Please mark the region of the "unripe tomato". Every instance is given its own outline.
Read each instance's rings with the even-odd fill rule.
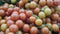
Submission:
[[[23,33],[22,31],[19,31],[15,33],[18,34],[16,33],[20,34],[24,34]]]
[[[41,29],[42,34],[49,34],[49,29],[46,27],[45,27]]]
[[[16,0],[11,0],[11,3],[14,4],[18,1]]]
[[[31,27],[30,32],[30,34],[38,34],[38,28],[36,27]]]
[[[25,8],[28,9],[30,8],[30,3],[26,3],[28,4],[25,4]]]
[[[14,8],[14,6],[15,5],[11,4],[10,3],[9,8]]]
[[[35,22],[36,25],[39,26],[43,24],[41,23],[43,23],[41,19],[37,19]]]
[[[24,4],[28,3],[28,0],[22,0]]]
[[[56,10],[60,12],[60,5],[56,7]]]
[[[44,12],[39,12],[38,16],[40,17],[38,18],[45,18],[46,17]]]
[[[40,0],[39,3],[40,6],[42,6],[46,5],[46,0]]]
[[[19,28],[22,28],[24,26],[24,22],[22,20],[18,20],[17,19],[16,24]]]
[[[4,34],[3,30],[2,32],[1,30],[0,34]]]
[[[7,29],[7,24],[2,24],[1,26],[1,30],[4,31]]]
[[[25,32],[29,32],[30,30],[30,26],[27,24],[26,23],[23,27],[23,31]]]
[[[31,23],[35,23],[36,19],[36,17],[32,16],[30,18],[29,16],[29,20]]]
[[[10,31],[13,32],[17,32],[18,30],[18,26],[14,24],[12,24],[9,28]]]
[[[55,32],[59,32],[59,26],[57,24],[53,24],[52,27],[53,31]]]

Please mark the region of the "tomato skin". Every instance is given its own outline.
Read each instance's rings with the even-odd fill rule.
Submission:
[[[28,17],[32,16],[33,12],[31,10],[27,10],[26,13],[27,18]]]
[[[10,32],[9,28],[7,28],[5,32],[5,34],[6,34]]]
[[[22,0],[24,4],[28,3],[28,0]]]
[[[30,23],[33,23],[34,24],[36,20],[36,17],[32,16],[30,17],[29,18]]]
[[[26,15],[24,13],[20,13],[19,16],[19,17],[21,20],[25,20],[26,19]]]
[[[18,30],[18,26],[14,24],[12,24],[9,28],[10,31],[13,32],[17,32]]]
[[[22,28],[24,26],[24,22],[22,20],[18,20],[17,19],[16,24],[19,28]]]
[[[9,34],[15,34],[12,32],[8,32],[10,33],[6,33]]]
[[[23,29],[24,32],[29,32],[30,30],[30,26],[28,24],[24,24]]]
[[[4,10],[0,10],[0,16],[5,16],[5,11]]]
[[[13,24],[14,24],[14,21],[10,20],[7,21],[7,25],[8,27]]]
[[[20,8],[18,7],[14,7],[14,11],[17,11],[18,12]]]
[[[30,30],[30,34],[37,34],[38,32],[38,31],[37,27],[32,27]]]

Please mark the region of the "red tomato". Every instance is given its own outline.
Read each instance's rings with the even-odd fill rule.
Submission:
[[[9,27],[7,30],[6,28],[5,34],[9,33],[10,32]]]
[[[14,7],[14,11],[19,11],[20,8],[18,7]]]
[[[24,13],[20,13],[19,16],[21,20],[25,20],[26,19],[26,15]]]
[[[32,16],[29,18],[29,20],[31,23],[35,23],[36,19],[36,17]]]
[[[26,23],[23,27],[23,31],[25,32],[29,32],[30,28],[31,27],[27,24]]]
[[[25,23],[21,20],[17,20],[16,23],[16,25],[20,28],[22,28],[24,24]]]
[[[32,27],[30,30],[30,34],[38,34],[38,28],[36,27]]]
[[[14,24],[10,26],[9,29],[11,32],[17,32],[18,30],[18,26]]]
[[[47,5],[49,6],[53,6],[53,0],[47,0]]]
[[[31,10],[27,10],[26,13],[27,18],[28,17],[32,16],[33,12]]]
[[[9,34],[15,34],[12,32],[8,32],[10,33],[6,33]]]
[[[0,16],[5,16],[5,11],[4,10],[0,10]]]
[[[14,24],[14,21],[10,20],[7,21],[7,25],[8,27],[13,24]]]
[[[28,0],[22,0],[24,4],[28,3]]]

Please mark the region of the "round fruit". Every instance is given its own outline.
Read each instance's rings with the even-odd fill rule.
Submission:
[[[9,29],[11,32],[17,32],[18,30],[18,26],[14,24],[10,26]]]
[[[51,9],[47,8],[44,10],[44,13],[47,15],[45,16],[51,15],[52,12]]]
[[[0,16],[4,16],[5,15],[5,11],[4,10],[0,10]]]
[[[33,1],[30,3],[30,8],[34,9],[35,8],[37,7],[37,3]]]
[[[40,6],[42,6],[46,5],[46,0],[40,0],[39,3]]]
[[[46,17],[44,12],[39,12],[38,16],[40,17],[38,18],[45,18]]]
[[[47,5],[49,6],[53,6],[53,0],[47,0]]]
[[[7,21],[7,25],[8,27],[13,24],[14,24],[14,21],[10,20]]]
[[[59,15],[57,14],[52,14],[51,17],[53,20],[58,20],[59,19]]]
[[[19,19],[19,17],[18,12],[13,13],[11,15],[11,19],[15,21]]]
[[[28,0],[22,0],[24,4],[28,3]]]
[[[36,27],[32,27],[30,30],[30,34],[38,34],[38,28]]]
[[[23,27],[23,31],[25,32],[29,32],[30,28],[31,27],[27,24],[26,23]]]
[[[41,29],[42,34],[49,34],[49,29],[46,27],[45,27]]]
[[[52,30],[55,32],[59,32],[59,26],[57,24],[53,24],[52,26]]]
[[[11,0],[12,5],[13,4],[17,2],[17,0]]]
[[[27,18],[28,17],[32,16],[33,12],[31,10],[27,10],[26,13]]]
[[[39,0],[32,0],[38,3]]]
[[[38,26],[42,25],[42,23],[43,23],[41,19],[36,19],[35,24]]]
[[[0,34],[4,34],[3,30],[2,32],[1,30]]]
[[[10,33],[6,33],[9,34],[15,34],[12,32],[8,32]]]
[[[1,26],[1,30],[4,31],[7,29],[7,24],[2,24]]]
[[[55,8],[57,9],[55,10],[60,11],[60,5]]]
[[[58,20],[57,20],[59,24],[60,22],[60,16]]]
[[[7,21],[11,19],[11,16],[7,17],[6,15],[5,20]]]
[[[2,20],[2,17],[0,15],[0,20]]]
[[[7,30],[6,28],[5,34],[9,33],[10,32],[9,27]]]
[[[19,28],[21,28],[25,25],[24,24],[22,20],[18,20],[17,19],[16,24]]]
[[[44,19],[46,20],[46,23],[51,23],[51,19],[49,18]]]
[[[19,11],[21,9],[18,7],[14,7],[14,11]]]
[[[11,4],[10,3],[9,8],[14,8],[14,6],[15,5]]]
[[[20,34],[24,34],[23,33],[22,31],[19,31],[15,33],[18,34],[16,33]]]
[[[35,23],[36,19],[36,17],[32,16],[29,18],[29,20],[31,23]]]
[[[24,13],[20,13],[19,16],[19,17],[21,20],[25,20],[26,19],[26,15]]]
[[[40,13],[40,8],[35,8],[34,11],[34,13],[38,15],[39,11]]]
[[[26,3],[28,4],[25,4],[25,8],[28,9],[30,8],[30,3]]]

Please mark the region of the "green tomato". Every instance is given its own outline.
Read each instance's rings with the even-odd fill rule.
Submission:
[[[4,31],[7,29],[7,24],[2,24],[1,26],[1,30]]]
[[[40,17],[38,18],[45,18],[46,17],[44,12],[39,12],[38,16]]]
[[[44,10],[44,12],[46,15],[47,16],[51,15],[52,12],[51,9],[47,8]]]
[[[17,0],[11,0],[12,5],[13,4],[17,2]]]
[[[57,9],[55,10],[60,11],[60,5],[55,8]]]
[[[48,6],[45,6],[43,7],[44,9],[49,8]]]
[[[38,26],[42,25],[43,21],[41,19],[37,19],[35,22],[36,25]]]
[[[23,34],[22,31],[18,31],[18,32],[15,33],[17,34]]]

